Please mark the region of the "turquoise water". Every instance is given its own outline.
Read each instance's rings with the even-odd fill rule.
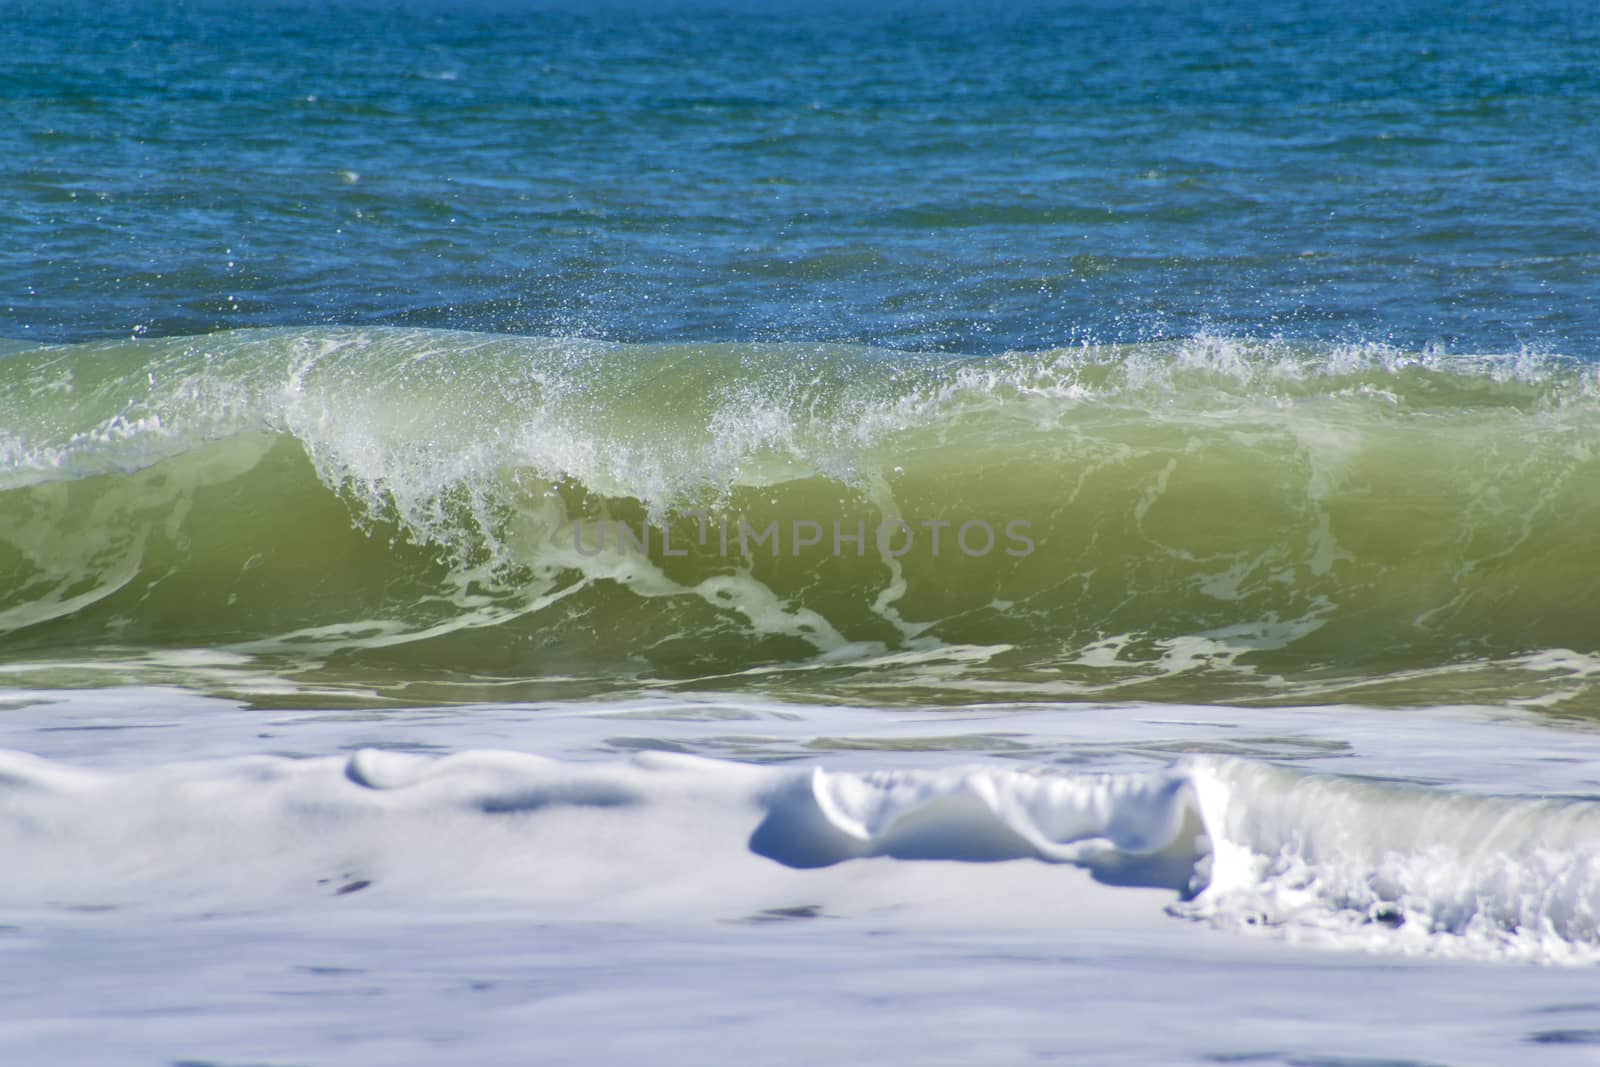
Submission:
[[[0,665],[30,686],[158,683],[375,701],[530,699],[665,686],[741,689],[870,703],[998,699],[1408,703],[1503,702],[1595,709],[1600,448],[1600,14],[1591,4],[1125,5],[559,5],[440,3],[23,5],[0,19],[0,326]],[[924,538],[905,552],[833,536],[901,527]],[[617,552],[584,552],[585,532],[610,530]],[[747,548],[739,524],[782,537]]]

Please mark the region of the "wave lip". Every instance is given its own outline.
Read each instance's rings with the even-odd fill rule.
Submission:
[[[0,887],[0,901],[11,908],[83,903],[139,909],[293,908],[360,893],[392,902],[489,897],[547,917],[592,918],[641,908],[688,919],[715,918],[742,902],[741,886],[773,896],[824,896],[830,915],[870,909],[847,878],[824,877],[870,859],[892,892],[907,893],[951,862],[991,867],[1001,889],[1023,861],[1080,867],[1106,886],[1166,889],[1172,915],[1334,947],[1569,964],[1600,962],[1600,801],[1477,796],[1302,773],[1252,761],[1195,756],[1144,774],[1064,775],[1037,769],[960,768],[866,772],[756,767],[676,754],[648,753],[622,763],[569,763],[512,752],[472,752],[437,758],[364,750],[346,758],[246,758],[113,773],[89,772],[18,753],[0,753],[0,843],[15,861]],[[1082,882],[1061,881],[1058,918],[1067,922],[1084,903]],[[987,897],[973,913],[994,915]]]

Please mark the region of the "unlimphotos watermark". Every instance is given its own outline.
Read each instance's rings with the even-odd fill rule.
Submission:
[[[921,549],[934,558],[955,552],[969,558],[981,558],[997,552],[1019,558],[1031,555],[1036,547],[1029,520],[1013,519],[998,525],[977,517],[960,522],[944,519],[909,522],[899,519],[884,520],[870,529],[866,520],[771,519],[761,526],[746,520],[712,519],[702,512],[687,512],[697,518],[697,538],[693,530],[674,543],[671,526],[641,521],[637,524],[608,519],[578,519],[572,525],[574,550],[584,557],[598,557],[609,550],[618,555],[681,557],[691,555],[691,545],[724,556],[750,557],[763,548],[774,557],[786,554],[797,557],[809,553],[864,557],[870,544],[884,558],[901,558]]]

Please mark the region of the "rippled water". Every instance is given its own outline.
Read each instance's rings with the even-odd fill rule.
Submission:
[[[0,335],[55,341],[243,326],[375,323],[666,340],[817,338],[976,352],[1215,331],[1507,351],[1526,345],[1594,358],[1600,351],[1600,219],[1592,192],[1600,167],[1600,17],[1592,4],[1313,3],[917,5],[432,3],[202,3],[14,6],[0,22],[0,185]]]

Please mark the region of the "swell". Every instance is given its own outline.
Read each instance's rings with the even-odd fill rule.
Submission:
[[[975,358],[796,345],[634,345],[422,331],[267,331],[34,350],[0,360],[0,654],[12,662],[85,661],[197,648],[368,683],[392,670],[459,679],[707,680],[755,672],[779,685],[859,690],[1297,702],[1355,698],[1394,703],[1493,698],[1591,707],[1600,619],[1600,407],[1593,368],[1546,356],[1463,357],[1210,339]]]

